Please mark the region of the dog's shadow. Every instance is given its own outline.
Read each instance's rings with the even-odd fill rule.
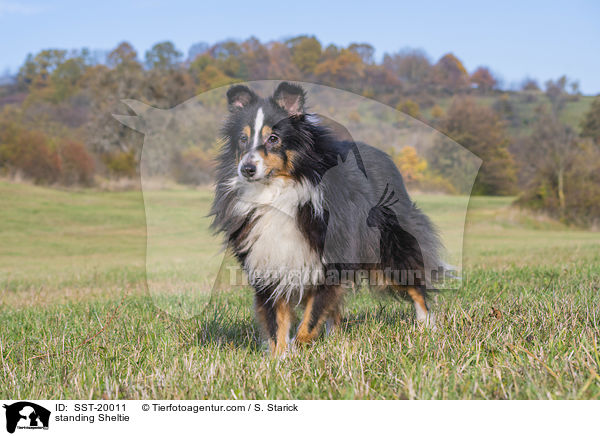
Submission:
[[[175,323],[176,329],[181,343],[191,347],[203,347],[214,346],[223,349],[241,348],[251,352],[265,351],[258,328],[253,316],[246,314],[235,317],[229,317],[233,314],[214,311],[188,320]],[[381,304],[377,307],[361,308],[348,308],[346,314],[342,317],[340,327],[335,334],[350,334],[363,326],[377,324],[392,328],[399,328],[408,324],[416,322],[414,317],[408,310],[404,310],[391,302],[391,304]],[[293,335],[298,325],[298,320],[289,334]],[[323,340],[325,334],[321,334],[317,341]]]
[[[245,348],[251,351],[258,351],[261,347],[260,336],[257,328],[253,320],[238,320],[224,324],[214,320],[201,323],[198,330],[195,334],[195,344],[198,346],[215,345],[220,348]]]
[[[392,329],[396,329],[403,328],[416,322],[415,316],[408,310],[404,310],[396,304],[390,304],[380,305],[376,308],[359,308],[347,311],[346,315],[342,317],[340,327],[338,333],[345,334],[351,334],[362,329],[377,326],[377,325]]]
[[[243,348],[252,351],[258,351],[261,347],[260,335],[254,319],[246,314],[242,316],[237,316],[216,312],[204,314],[187,321],[179,328],[180,335],[187,339],[190,345],[202,347],[211,346],[215,346],[219,348]]]

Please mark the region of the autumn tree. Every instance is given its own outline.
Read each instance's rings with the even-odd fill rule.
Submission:
[[[600,148],[589,139],[580,139],[576,141],[577,152],[573,161],[565,175],[565,209],[563,213],[563,219],[571,223],[584,226],[600,226],[600,170]]]
[[[313,36],[299,36],[286,41],[287,46],[290,48],[292,60],[293,62],[304,75],[313,73],[315,68],[321,57],[322,46],[318,39]]]
[[[107,65],[112,68],[121,68],[125,69],[132,68],[138,69],[141,68],[137,58],[138,56],[136,51],[130,43],[126,42],[122,42],[107,55]]]
[[[341,50],[342,49],[338,47],[334,44],[330,44],[322,51],[321,60],[325,61],[326,60],[331,60],[336,58],[339,54]]]
[[[242,51],[241,58],[244,65],[248,80],[263,80],[269,77],[270,56],[269,51],[258,39],[252,37],[241,43]]]
[[[509,139],[502,122],[491,108],[477,105],[471,97],[455,97],[446,115],[441,124],[441,130],[456,142],[476,155],[483,161],[473,189],[473,194],[484,195],[506,195],[514,193],[516,180],[515,168],[513,157],[508,150]],[[437,171],[452,182],[460,180],[471,169],[466,166],[472,164],[467,161],[458,161],[451,155],[452,149],[447,143],[441,142],[432,148],[428,159],[433,169]]]
[[[477,89],[485,93],[490,91],[494,89],[497,85],[497,81],[487,67],[479,66],[473,73],[470,78],[471,83],[475,85]]]
[[[566,205],[565,192],[565,174],[572,163],[577,152],[576,141],[576,136],[573,130],[559,121],[554,113],[542,113],[535,125],[532,133],[519,156],[519,163],[530,184],[545,189],[548,195],[552,196],[556,201],[556,209],[564,213]]]
[[[563,75],[555,81],[549,79],[545,84],[546,89],[545,93],[549,100],[553,111],[556,114],[560,113],[564,107],[567,101],[567,93],[566,89],[568,82],[567,77]]]
[[[209,44],[205,42],[198,42],[193,44],[192,44],[188,50],[187,61],[189,63],[193,62],[197,57],[206,53],[209,49]]]
[[[268,48],[269,54],[268,77],[271,78],[276,79],[299,80],[301,77],[301,73],[299,69],[292,60],[292,56],[290,48],[287,45],[280,42],[275,42],[270,44]]]
[[[19,174],[37,183],[44,184],[56,183],[60,179],[61,171],[61,158],[51,145],[49,136],[38,130],[27,129],[17,123],[13,116],[5,112],[3,115],[9,115],[9,119],[0,119],[0,169],[4,169],[10,175]]]
[[[359,83],[364,76],[365,71],[365,67],[360,56],[354,52],[344,49],[336,58],[319,63],[314,69],[314,73],[320,82],[332,86],[339,86],[346,87],[351,89]]]
[[[159,106],[166,107],[171,107],[181,103],[195,95],[196,85],[186,69],[180,68],[180,61],[182,54],[174,45],[172,42],[166,41],[154,45],[151,49],[146,52],[146,64],[149,70],[145,78],[146,85],[145,90],[145,97],[150,101]]]
[[[374,58],[375,50],[373,46],[367,43],[353,43],[349,45],[348,50],[356,54],[360,57],[362,62],[367,65],[374,63]]]
[[[196,94],[196,85],[192,77],[187,71],[179,69],[174,69],[159,75],[155,70],[151,72],[146,79],[147,85],[145,93],[146,99],[152,102],[157,106],[168,108],[175,106],[195,96]]]
[[[589,109],[585,114],[583,118],[580,123],[581,132],[581,136],[585,138],[592,138],[596,145],[600,145],[600,97],[596,97],[592,103]]]
[[[431,115],[434,120],[440,120],[444,117],[445,113],[442,107],[437,104],[435,104],[431,109]]]
[[[600,150],[591,140],[580,139],[571,128],[559,121],[554,112],[542,112],[533,128],[532,134],[522,142],[518,156],[525,190],[519,200],[519,204],[535,209],[544,211],[566,222],[584,225],[596,224],[600,223]]]
[[[430,81],[432,73],[432,66],[430,61],[426,54],[419,50],[404,50],[397,53],[384,55],[383,65],[388,69],[394,73],[402,80],[413,85],[424,85]]]
[[[17,77],[19,89],[29,90],[28,102],[37,101],[46,101],[58,104],[77,93],[80,80],[84,74],[88,65],[86,64],[87,50],[75,51],[68,53],[64,50],[43,50],[34,56],[30,55],[20,69]]]
[[[507,93],[503,93],[492,105],[492,107],[500,117],[508,123],[513,126],[518,126],[521,121],[518,114],[516,106]]]
[[[81,55],[68,59],[59,65],[57,67],[52,73],[50,77],[50,81],[52,85],[53,91],[51,99],[55,102],[60,102],[77,93],[80,81],[84,75],[87,67],[85,60]]]
[[[235,78],[245,78],[246,74],[246,70],[241,58],[242,52],[242,48],[238,42],[231,40],[225,40],[214,45],[208,50],[211,57],[216,60],[216,66],[227,76]]]
[[[20,112],[11,106],[7,104],[0,113],[0,174],[5,174],[11,170],[11,167],[16,158],[18,151],[14,145],[22,130],[19,122]]]
[[[83,143],[68,138],[59,148],[59,153],[61,164],[61,182],[66,185],[92,185],[95,168],[93,159],[86,149]]]
[[[411,117],[416,118],[420,118],[421,116],[419,104],[414,101],[410,99],[405,99],[398,104],[396,108],[398,110],[405,113]]]
[[[31,87],[42,87],[50,85],[50,78],[52,74],[65,60],[67,56],[66,50],[47,49],[41,51],[34,56],[29,54],[24,64],[20,69],[18,75],[18,81],[21,86],[27,89]]]
[[[123,108],[121,99],[142,99],[147,91],[146,87],[144,70],[138,60],[138,55],[134,48],[127,42],[122,42],[107,55],[107,66],[101,65],[88,69],[83,80],[86,84],[86,91],[95,109],[91,114],[91,118],[86,126],[86,132],[87,144],[93,152],[100,156],[116,153],[137,153],[141,152],[142,136],[123,125],[114,119],[111,114],[120,112]]]
[[[235,82],[235,80],[225,74],[213,64],[206,64],[194,70],[194,78],[197,84],[197,92],[200,93]],[[193,63],[192,68],[195,66],[196,62]]]
[[[381,65],[365,65],[364,70],[364,74],[359,84],[361,87],[365,96],[368,91],[370,98],[376,98],[380,101],[389,105],[392,105],[400,99],[406,89],[401,80],[390,71]]]
[[[414,147],[406,146],[401,149],[399,153],[392,155],[393,160],[403,177],[406,184],[410,186],[423,181],[427,167],[427,161],[423,158],[419,156]]]
[[[145,54],[145,59],[147,68],[160,71],[169,71],[175,69],[183,54],[178,50],[176,48],[173,43],[169,41],[165,41],[156,44],[149,50]]]
[[[434,67],[434,77],[435,83],[443,89],[443,90],[453,92],[464,89],[468,86],[469,78],[467,71],[460,60],[456,56],[451,53],[449,53],[440,58]]]
[[[540,91],[540,87],[538,83],[535,79],[529,78],[525,78],[521,84],[521,90],[526,91]]]

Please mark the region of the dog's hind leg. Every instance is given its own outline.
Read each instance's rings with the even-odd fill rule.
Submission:
[[[414,287],[410,286],[406,288],[406,291],[412,300],[415,308],[417,321],[424,323],[427,326],[433,326],[434,320],[432,312],[430,311],[426,301],[426,293],[424,289],[419,287]]]
[[[415,309],[417,321],[423,323],[427,326],[433,326],[434,322],[433,314],[429,309],[426,299],[426,292],[423,287],[411,286],[406,286],[390,285],[391,289],[399,294],[413,303]]]
[[[306,307],[304,313],[303,319],[298,329],[295,341],[301,344],[312,342],[319,334],[323,323],[331,316],[334,325],[336,321],[339,323],[339,315],[338,304],[340,300],[342,292],[342,288],[338,286],[322,286],[308,296],[306,300]]]
[[[335,333],[340,327],[341,323],[341,306],[339,302],[331,310],[325,322],[325,334],[328,336]]]
[[[272,354],[279,355],[284,354],[287,349],[289,341],[289,333],[292,321],[292,311],[288,302],[283,299],[275,301],[270,300],[263,294],[257,293],[255,299],[255,306],[258,319],[262,329],[268,339],[269,347]]]

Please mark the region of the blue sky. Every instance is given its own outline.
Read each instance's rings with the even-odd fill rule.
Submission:
[[[600,94],[600,2],[574,0],[560,4],[549,1],[494,2],[476,1],[418,1],[408,2],[354,1],[334,2],[305,0],[285,1],[221,1],[147,0],[88,2],[77,0],[0,0],[0,74],[8,68],[14,73],[27,54],[45,48],[72,48],[111,49],[124,40],[131,42],[143,58],[143,52],[157,42],[171,39],[183,53],[195,42],[204,41],[211,43],[228,38],[245,39],[253,34],[263,42],[300,34],[314,34],[325,44],[332,43],[345,45],[351,42],[370,42],[375,48],[378,56],[407,47],[420,48],[426,51],[434,61],[447,52],[457,54],[470,72],[480,65],[487,65],[509,86],[528,76],[544,81],[564,74],[580,81],[581,88],[585,94]]]

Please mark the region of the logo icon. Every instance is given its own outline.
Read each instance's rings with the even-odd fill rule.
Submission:
[[[14,433],[16,429],[48,429],[50,416],[51,412],[45,408],[34,403],[22,401],[7,405],[2,405],[6,410],[6,428],[9,433]]]

